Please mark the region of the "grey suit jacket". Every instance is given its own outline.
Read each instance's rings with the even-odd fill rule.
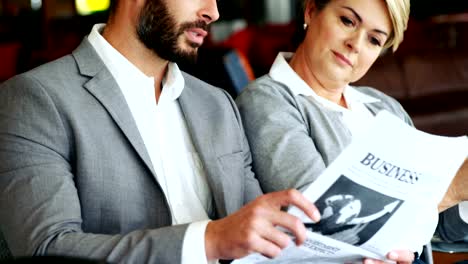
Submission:
[[[157,181],[149,157],[126,102],[117,84],[88,41],[84,41],[72,54],[13,78],[0,86],[0,226],[14,256],[54,254],[104,259],[111,262],[152,263],[180,263],[182,244],[187,225],[171,226],[171,213],[162,190]],[[180,105],[192,138],[207,174],[208,182],[214,197],[215,213],[211,218],[225,217],[262,193],[250,167],[251,157],[238,112],[232,100],[227,93],[184,73],[186,86],[179,100]]]

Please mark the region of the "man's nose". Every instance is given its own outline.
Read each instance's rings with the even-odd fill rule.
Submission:
[[[219,13],[217,5],[217,0],[202,0],[202,6],[199,12],[199,16],[208,24],[213,22],[219,19]]]

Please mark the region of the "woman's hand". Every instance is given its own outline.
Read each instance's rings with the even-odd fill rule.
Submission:
[[[466,159],[462,166],[458,171],[447,191],[443,199],[439,204],[438,209],[439,207],[439,213],[463,201],[468,201],[468,159]]]
[[[390,260],[395,261],[399,264],[411,264],[414,260],[414,253],[408,250],[396,250],[389,252],[386,257]],[[366,264],[384,264],[385,262],[380,260],[366,259],[365,259],[363,263]]]

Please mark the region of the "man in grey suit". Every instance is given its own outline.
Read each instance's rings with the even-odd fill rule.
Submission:
[[[207,33],[207,26],[219,17],[215,0],[119,0],[113,7],[107,25],[97,25],[72,54],[13,78],[0,86],[0,227],[14,256],[47,255],[61,255],[128,263],[205,263],[222,259],[235,259],[256,251],[268,256],[276,256],[290,241],[289,236],[275,228],[281,226],[291,231],[300,243],[304,242],[306,229],[299,219],[280,210],[287,205],[297,205],[316,221],[319,217],[316,208],[297,191],[291,190],[263,195],[251,169],[251,157],[237,109],[228,94],[180,71],[174,62],[184,59],[193,60]]]

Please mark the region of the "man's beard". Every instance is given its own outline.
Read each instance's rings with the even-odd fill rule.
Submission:
[[[161,58],[172,62],[185,63],[195,63],[197,59],[197,51],[200,44],[186,42],[193,49],[185,50],[178,46],[178,39],[188,28],[200,28],[208,32],[208,24],[201,20],[194,22],[186,22],[178,26],[175,20],[169,13],[168,9],[164,0],[147,0],[140,14],[137,29],[137,34],[139,38],[146,47],[154,51]]]

